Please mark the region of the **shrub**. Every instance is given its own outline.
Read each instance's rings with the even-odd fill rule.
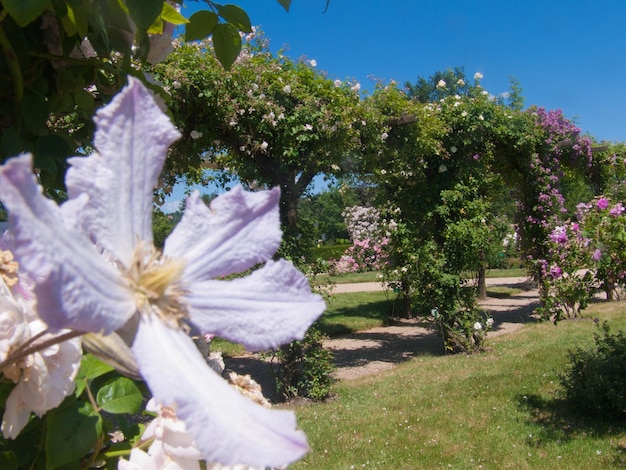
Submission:
[[[328,261],[340,258],[346,250],[346,244],[338,244],[336,245],[324,245],[316,247],[313,247],[308,250],[308,258],[313,259],[320,258],[326,261]]]
[[[599,325],[600,333],[594,333],[595,346],[589,349],[583,349],[579,347],[574,350],[569,351],[569,363],[566,368],[566,372],[560,376],[561,383],[565,390],[566,399],[578,408],[597,414],[614,416],[616,414],[622,417],[626,416],[626,335],[621,331],[611,334],[608,322]]]
[[[272,363],[276,362],[276,366],[271,368],[275,378],[278,391],[285,399],[291,399],[299,396],[309,398],[316,401],[324,400],[330,395],[330,391],[333,380],[331,374],[335,368],[333,364],[333,355],[331,351],[323,347],[323,341],[325,337],[320,331],[318,325],[314,324],[310,327],[302,341],[294,341],[273,352],[272,357]]]

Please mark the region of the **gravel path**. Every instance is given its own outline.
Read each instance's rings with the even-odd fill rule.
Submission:
[[[376,373],[393,367],[399,363],[424,354],[445,354],[442,341],[436,330],[433,322],[423,319],[397,319],[391,325],[358,332],[341,337],[327,340],[324,345],[333,351],[337,368],[335,377],[342,380],[350,380]],[[521,293],[504,298],[489,298],[479,301],[480,305],[490,313],[494,320],[493,330],[488,333],[488,338],[514,331],[522,327],[524,323],[534,320],[532,313],[539,304],[538,290],[530,288],[526,278],[495,278],[487,279],[488,286],[502,286],[523,289]],[[382,290],[382,284],[377,282],[337,285],[333,293],[360,292]]]
[[[434,328],[434,322],[423,319],[396,319],[391,325],[358,332],[337,338],[327,340],[324,345],[333,351],[337,368],[334,376],[340,380],[352,380],[392,368],[400,363],[425,354],[445,354],[443,343]],[[512,332],[522,327],[524,323],[534,321],[533,311],[539,304],[538,290],[530,288],[526,278],[495,278],[487,279],[488,286],[502,286],[523,289],[521,293],[504,298],[489,298],[479,301],[480,305],[489,311],[494,320],[493,330],[488,333],[488,338],[494,336]],[[269,372],[269,366],[254,355],[247,355],[242,357],[227,359],[225,367],[241,374],[249,374],[262,385],[265,394],[270,400],[275,401],[273,380]],[[383,285],[377,282],[354,284],[337,284],[332,293],[361,292],[383,290]]]

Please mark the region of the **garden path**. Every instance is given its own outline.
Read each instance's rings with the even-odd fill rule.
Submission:
[[[333,351],[337,368],[334,374],[337,379],[350,380],[377,373],[393,367],[399,363],[424,354],[445,354],[442,340],[436,330],[433,322],[422,318],[416,319],[395,319],[391,325],[354,333],[337,338],[327,340],[324,345]],[[538,320],[533,315],[533,310],[539,306],[539,295],[537,289],[531,288],[526,278],[495,278],[487,279],[488,286],[500,286],[522,289],[521,293],[501,298],[490,297],[479,301],[480,305],[487,310],[494,320],[493,328],[488,334],[488,338],[517,330],[525,323]],[[382,290],[383,286],[377,282],[371,283],[336,285],[333,293],[339,293]]]
[[[434,354],[441,355],[445,353],[442,341],[435,330],[433,322],[423,319],[395,319],[391,325],[358,332],[325,341],[325,346],[333,351],[337,368],[333,375],[340,380],[352,380],[375,374],[394,367],[400,363],[425,354]],[[487,280],[488,286],[503,286],[522,289],[520,293],[502,298],[491,297],[478,302],[489,311],[494,320],[493,330],[488,333],[488,338],[494,336],[512,332],[522,327],[524,323],[536,321],[532,311],[539,305],[538,291],[529,285],[526,278],[492,278]],[[269,364],[261,360],[258,355],[249,355],[226,359],[226,368],[241,374],[248,374],[262,386],[265,396],[274,402],[278,399],[274,391],[273,380],[269,371]],[[335,285],[334,293],[357,292],[383,290],[383,285],[377,281],[372,283],[344,284]]]

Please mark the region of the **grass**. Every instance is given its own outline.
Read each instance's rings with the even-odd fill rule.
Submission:
[[[524,292],[524,290],[519,288],[513,288],[505,286],[491,286],[487,288],[487,296],[490,297],[504,299]]]
[[[339,284],[370,282],[376,282],[381,280],[378,277],[379,273],[375,271],[368,271],[370,272],[350,273],[335,275],[322,274],[315,277],[314,283],[318,285],[332,283]]]
[[[375,375],[336,384],[334,388],[336,398],[328,402],[294,405],[300,426],[307,434],[312,451],[302,460],[291,469],[348,469],[352,468],[395,469],[433,468],[596,469],[623,467],[626,462],[626,425],[580,415],[561,400],[558,375],[564,370],[568,349],[592,344],[595,326],[591,318],[609,319],[615,329],[626,328],[626,302],[593,304],[586,312],[583,320],[563,322],[556,326],[549,322],[529,324],[517,332],[488,340],[489,351],[478,355],[422,356]]]
[[[394,295],[380,291],[378,292],[366,292],[337,294],[327,302],[327,309],[320,319],[320,330],[329,337],[335,337],[384,325],[387,317],[386,313],[392,308]]]
[[[527,277],[527,272],[522,268],[512,268],[510,269],[490,269],[486,271],[486,277],[489,278],[516,277]]]
[[[374,271],[369,272],[355,273],[349,273],[337,275],[320,275],[316,276],[314,283],[318,285],[330,283],[341,284],[351,283],[374,282],[381,281],[378,277],[379,273]],[[524,269],[518,268],[514,268],[510,269],[491,269],[486,272],[486,277],[489,278],[514,277],[525,277],[526,273]],[[468,276],[473,275],[474,274],[468,274]]]

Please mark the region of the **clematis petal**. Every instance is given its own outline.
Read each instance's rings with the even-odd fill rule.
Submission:
[[[174,258],[185,258],[187,262],[185,273],[186,280],[190,282],[209,279],[243,271],[258,263],[268,261],[280,245],[281,235],[278,208],[280,193],[278,188],[269,191],[247,192],[238,185],[230,191],[219,196],[207,208],[197,192],[192,193],[188,199],[183,217],[165,243],[164,254]]]
[[[187,301],[190,312],[190,321],[203,333],[208,333],[243,344],[250,351],[269,350],[296,339],[301,339],[312,322],[316,320],[326,307],[321,296],[312,293],[307,280],[289,261],[281,260],[277,262],[271,261],[247,277],[226,281],[213,280],[190,285]]]
[[[81,223],[86,232],[102,247],[123,262],[129,263],[137,241],[152,242],[152,211],[154,186],[162,169],[169,145],[181,136],[168,117],[159,109],[150,93],[137,79],[130,77],[128,85],[108,105],[97,112],[95,119],[96,126],[95,141],[96,152],[87,157],[75,157],[68,160],[71,166],[66,175],[66,183],[70,200],[83,193],[89,194],[88,203],[80,212]]]
[[[244,464],[262,468],[285,465],[300,458],[308,449],[304,433],[296,429],[295,417],[292,412],[263,408],[241,395],[210,369],[190,338],[184,332],[167,327],[156,315],[142,315],[132,349],[141,372],[156,400],[165,406],[173,406],[179,419],[184,421],[188,433],[194,438],[196,447],[201,451],[205,459],[227,465]]]
[[[109,332],[122,326],[135,311],[134,300],[130,291],[114,268],[106,262],[93,244],[80,232],[67,225],[60,209],[54,202],[44,197],[32,171],[32,155],[24,155],[9,160],[0,169],[0,197],[10,213],[10,229],[12,234],[13,252],[20,264],[20,269],[37,282],[34,291],[38,299],[38,314],[52,329],[71,328],[82,331],[100,331]]]

